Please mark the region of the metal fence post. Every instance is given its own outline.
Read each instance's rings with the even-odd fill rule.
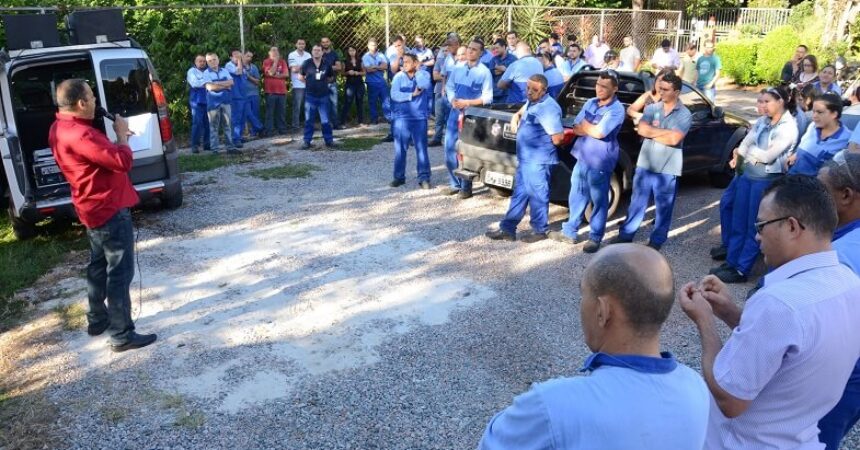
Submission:
[[[507,8],[507,26],[506,31],[511,31],[512,29],[512,15],[513,7],[509,5]]]
[[[244,22],[244,12],[243,5],[240,1],[238,8],[239,23],[240,33],[240,47],[243,54],[244,54],[245,50]]]
[[[390,38],[390,5],[386,3],[385,6],[385,28],[386,44],[386,48],[391,45]]]
[[[676,27],[676,34],[674,40],[674,47],[677,51],[678,48],[680,37],[682,33],[682,16],[683,12],[679,10],[678,15],[678,17]]]
[[[600,14],[599,31],[600,36],[600,40],[603,40],[605,37],[604,31],[605,15],[605,11],[601,10]]]

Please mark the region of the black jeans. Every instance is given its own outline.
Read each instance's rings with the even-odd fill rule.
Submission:
[[[89,324],[94,325],[109,321],[108,331],[113,345],[121,345],[126,343],[135,329],[131,314],[131,301],[129,288],[134,275],[134,239],[131,215],[128,209],[121,209],[103,226],[87,230],[91,249],[91,259],[87,271],[89,310],[87,316]]]
[[[363,83],[359,82],[360,83],[347,83],[345,86],[345,95],[341,110],[340,123],[343,124],[347,124],[347,117],[354,101],[356,107],[358,123],[363,123],[363,100],[365,92],[365,88]]]

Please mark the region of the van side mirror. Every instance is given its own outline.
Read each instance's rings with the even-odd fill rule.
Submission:
[[[713,109],[712,113],[715,118],[720,119],[724,117],[724,111],[722,107],[716,106]]]

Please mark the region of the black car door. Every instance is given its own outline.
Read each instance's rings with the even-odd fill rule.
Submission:
[[[688,173],[711,168],[720,163],[726,142],[726,138],[721,130],[725,128],[722,117],[716,117],[713,106],[703,95],[686,83],[683,83],[680,99],[692,114],[692,126],[685,138],[683,147],[684,157],[684,172]]]

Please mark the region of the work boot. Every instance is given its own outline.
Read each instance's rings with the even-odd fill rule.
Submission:
[[[554,241],[574,245],[572,244],[576,244],[576,240],[569,237],[560,231],[550,231],[546,234],[548,238]]]
[[[522,242],[531,244],[537,242],[542,241],[547,239],[547,233],[532,233],[522,236],[519,240]]]
[[[499,230],[489,231],[485,233],[485,236],[493,240],[498,240],[515,241],[516,237],[515,235],[500,229]]]
[[[727,248],[721,245],[711,248],[709,253],[712,259],[718,261],[724,261],[727,257]]]
[[[132,332],[127,342],[120,345],[111,344],[111,350],[114,352],[123,352],[128,350],[141,348],[149,345],[156,341],[158,335],[154,334],[142,335]]]
[[[596,253],[599,249],[601,245],[600,243],[593,240],[590,240],[584,245],[583,250],[586,253]]]

